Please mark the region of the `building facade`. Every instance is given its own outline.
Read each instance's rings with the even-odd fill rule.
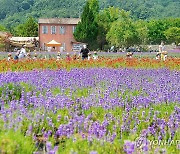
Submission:
[[[44,50],[48,50],[48,47],[45,45],[48,43],[53,40],[54,40],[59,43],[61,43],[61,46],[59,47],[55,47],[51,46],[56,50],[54,51],[61,51],[61,50],[69,52],[73,50],[73,48],[76,44],[73,34],[75,30],[76,26],[80,20],[79,18],[53,18],[49,19],[39,19],[38,24],[39,22],[39,44],[41,49]]]

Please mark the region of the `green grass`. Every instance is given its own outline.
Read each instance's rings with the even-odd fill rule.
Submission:
[[[25,137],[21,132],[7,131],[6,132],[0,131],[0,153],[9,154],[17,154],[15,153],[22,154],[29,154],[34,153],[32,152],[36,150],[35,145],[33,142],[31,137],[27,137],[27,136]]]

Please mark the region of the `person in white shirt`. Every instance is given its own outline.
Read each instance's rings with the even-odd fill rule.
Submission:
[[[165,48],[163,40],[159,46],[159,52],[161,52],[165,51]]]
[[[98,59],[98,56],[96,50],[93,55],[93,59],[96,60]]]
[[[59,52],[58,52],[56,61],[57,60],[58,62],[61,58],[61,53]]]
[[[163,54],[163,53],[165,50],[164,42],[162,40],[161,43],[159,46],[160,59],[163,60],[164,55]]]
[[[23,45],[20,51],[19,55],[19,59],[21,59],[27,56],[26,53],[26,51],[24,47],[26,46]]]
[[[88,60],[92,59],[91,58],[91,53],[89,51],[88,56]]]

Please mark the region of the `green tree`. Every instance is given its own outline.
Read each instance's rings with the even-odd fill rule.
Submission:
[[[108,8],[107,8],[103,10],[98,14],[97,18],[98,26],[99,24],[100,28],[102,28],[107,32],[109,31],[111,26],[114,21],[118,20],[119,16],[120,18],[120,13],[121,13],[119,9],[120,8],[110,7]]]
[[[34,37],[38,36],[38,25],[32,17],[31,17],[23,24],[21,24],[15,27],[14,29],[14,33],[16,36],[29,37]]]
[[[99,4],[98,0],[89,0],[89,7],[92,11],[95,17],[96,17],[99,11]]]
[[[150,43],[154,44],[158,44],[162,41],[166,41],[166,36],[165,38],[164,32],[167,28],[166,25],[163,20],[151,20],[148,24],[148,38]]]
[[[75,32],[74,31],[74,36],[77,41],[85,42],[89,44],[90,46],[90,48],[95,48],[94,45],[95,44],[96,44],[97,37],[98,33],[98,27],[97,23],[95,19],[97,14],[98,14],[98,8],[97,10],[98,1],[96,0],[88,0],[84,8],[81,18],[81,20],[77,26]]]
[[[25,30],[26,34],[26,36],[27,36],[31,37],[29,36],[34,37],[38,36],[38,24],[31,16],[26,22],[24,25]]]
[[[108,42],[112,45],[114,45],[118,47],[129,47],[131,46],[140,44],[140,40],[138,36],[138,30],[137,32],[136,27],[133,21],[130,17],[129,13],[122,10],[120,14],[120,18],[117,21],[113,22],[112,26],[111,27],[109,32],[108,32],[106,37],[107,37]]]
[[[137,20],[136,22],[135,20],[135,24],[134,22],[138,35],[139,40],[138,38],[139,42],[140,41],[139,43],[143,45],[146,45],[148,41],[148,31],[147,22],[142,20]]]
[[[169,42],[169,43],[176,42],[176,44],[180,43],[180,28],[178,27],[173,27],[169,28],[169,29],[165,31],[165,35],[167,39]]]
[[[25,31],[24,24],[21,24],[17,26],[12,30],[12,32],[14,36],[25,37],[26,36]]]
[[[0,31],[7,31],[7,29],[2,25],[0,25]]]
[[[162,41],[167,41],[167,37],[165,35],[165,31],[169,29],[171,27],[180,27],[180,18],[168,18],[168,19],[152,20],[149,21],[148,26],[148,36],[149,42],[154,44],[158,44]]]
[[[111,27],[112,23],[118,19],[119,17],[120,12],[119,8],[112,7],[108,7],[110,8],[107,8],[101,11],[98,15],[96,19],[96,20],[98,24],[98,35],[97,40],[99,44],[101,49],[103,49],[103,47],[106,43],[107,44],[106,36]]]

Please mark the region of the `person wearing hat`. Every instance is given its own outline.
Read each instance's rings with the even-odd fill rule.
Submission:
[[[29,53],[27,53],[27,59],[30,60],[31,58],[31,54]]]
[[[61,54],[62,53],[58,52],[57,56],[57,60],[58,62],[61,58]]]
[[[96,50],[93,55],[93,59],[96,60],[98,59],[98,56]]]
[[[37,58],[37,53],[35,53],[33,59],[34,60],[38,59]]]
[[[78,56],[77,58],[77,53],[75,52],[72,58],[73,60],[77,60]]]
[[[71,59],[70,54],[68,52],[66,55],[66,60],[70,61]]]
[[[126,57],[128,58],[132,58],[133,54],[132,52],[127,52]]]
[[[12,54],[10,52],[8,55],[8,60],[7,58],[8,61],[12,60]]]
[[[159,60],[161,57],[161,53],[159,51],[156,55],[156,58],[154,59]]]

